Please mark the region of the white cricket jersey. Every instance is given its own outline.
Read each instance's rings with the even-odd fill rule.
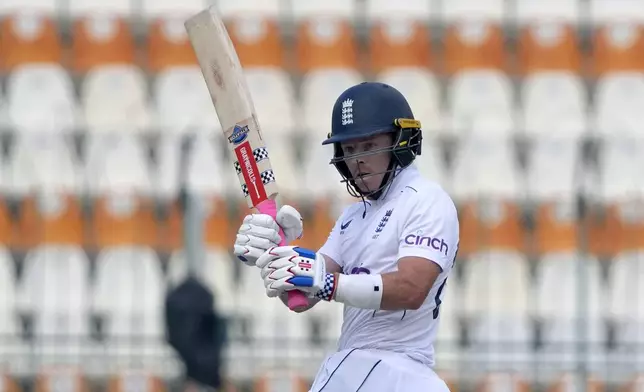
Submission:
[[[365,204],[361,201],[351,205],[344,210],[331,232],[327,241],[319,252],[331,258],[341,266],[344,274],[381,274],[397,270],[397,261],[403,257],[410,256],[422,257],[437,264],[443,269],[419,310],[383,311],[366,310],[345,305],[343,325],[338,345],[339,350],[351,348],[377,349],[403,353],[420,362],[430,366],[434,365],[434,343],[440,318],[439,305],[443,296],[443,289],[454,262],[459,243],[459,225],[456,207],[447,193],[437,184],[423,178],[415,166],[411,165],[399,172],[381,199],[376,201],[366,201],[366,213],[363,218]]]

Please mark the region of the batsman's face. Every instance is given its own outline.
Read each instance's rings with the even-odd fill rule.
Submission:
[[[391,134],[383,134],[367,138],[350,141],[341,144],[344,156],[347,157],[345,161],[356,184],[362,192],[370,192],[378,189],[388,168],[391,157],[391,149],[393,142]]]

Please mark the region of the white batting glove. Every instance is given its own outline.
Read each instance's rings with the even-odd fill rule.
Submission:
[[[275,297],[287,291],[298,289],[312,297],[319,293],[324,288],[326,273],[325,259],[322,255],[311,250],[293,246],[283,246],[269,249],[257,259],[257,265],[261,270],[261,275],[265,285],[266,291],[268,297]]]
[[[296,239],[301,238],[303,231],[303,227],[301,214],[292,206],[284,205],[278,212],[276,216],[276,222],[270,215],[262,214],[252,214],[245,217],[242,224],[239,228],[234,246],[234,255],[247,265],[254,266],[259,257],[270,248],[279,246],[281,239],[279,233],[280,226],[284,233],[286,243],[289,243]]]

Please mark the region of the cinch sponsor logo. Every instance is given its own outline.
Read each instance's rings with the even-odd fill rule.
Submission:
[[[351,274],[370,274],[370,270],[366,268],[362,267],[355,267],[351,270]]]
[[[449,250],[448,246],[443,239],[419,236],[414,234],[409,234],[404,238],[404,242],[409,245],[427,246],[439,251],[447,256]]]

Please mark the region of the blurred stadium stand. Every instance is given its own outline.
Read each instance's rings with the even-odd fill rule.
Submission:
[[[245,209],[209,96],[182,26],[186,17],[215,2],[223,14],[245,69],[284,197],[304,212],[306,234],[299,244],[320,247],[343,205],[349,202],[333,168],[327,164],[331,153],[319,144],[329,130],[332,102],[343,89],[362,80],[382,80],[400,89],[408,98],[426,133],[419,169],[445,186],[459,206],[462,236],[459,259],[445,296],[437,352],[437,369],[456,391],[644,391],[644,287],[644,211],[644,0],[107,0],[4,0],[0,2],[0,334],[0,390],[54,392],[107,390],[113,392],[179,390],[181,365],[165,342],[161,317],[164,292],[195,268],[215,293],[218,309],[232,321],[227,356],[228,391],[305,391],[325,353],[332,349],[341,327],[342,307],[322,304],[299,316],[265,297],[258,275],[230,258],[231,243]]]

